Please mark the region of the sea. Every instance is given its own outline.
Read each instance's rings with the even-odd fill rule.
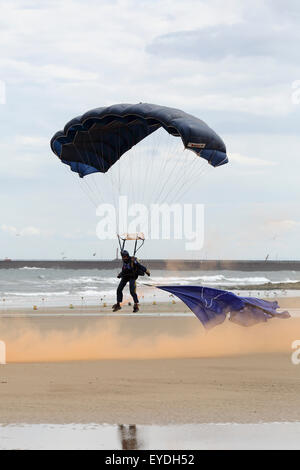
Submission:
[[[106,304],[110,304],[115,301],[115,293],[120,279],[117,279],[118,269],[71,269],[23,266],[18,268],[8,269],[0,269],[0,309],[43,307],[95,306]],[[156,288],[161,285],[191,285],[204,286],[228,290],[241,295],[262,297],[267,298],[300,296],[300,271],[262,271],[258,272],[232,271],[171,271],[155,270],[151,272],[151,277],[140,277],[137,283],[138,290],[141,300],[145,302],[162,301],[168,302],[172,300],[169,294]],[[131,300],[127,287],[125,293],[125,299]]]

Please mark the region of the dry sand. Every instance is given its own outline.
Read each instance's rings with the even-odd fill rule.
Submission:
[[[245,328],[227,322],[206,333],[198,319],[191,317],[132,317],[100,318],[88,316],[89,308],[82,317],[71,317],[1,318],[0,323],[0,339],[6,341],[8,365],[0,367],[0,423],[118,423],[147,424],[158,423],[300,421],[300,367],[291,363],[291,342],[300,338],[300,319],[294,318],[287,320],[274,319],[266,324]],[[182,304],[149,306],[142,309],[150,312],[183,311]],[[285,299],[280,301],[281,306],[299,308],[299,299]],[[52,309],[50,313],[63,313],[63,309]],[[123,310],[130,312],[130,307]]]

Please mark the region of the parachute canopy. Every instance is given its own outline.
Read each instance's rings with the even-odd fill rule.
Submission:
[[[193,151],[200,157],[206,160],[215,168],[228,162],[225,145],[221,138],[204,122],[198,118],[178,109],[152,104],[140,103],[138,104],[117,104],[107,107],[96,108],[68,122],[63,131],[56,132],[51,141],[51,147],[54,153],[60,158],[62,162],[70,166],[71,170],[78,173],[81,178],[95,172],[105,173],[129,150],[148,136],[161,128],[165,129],[170,135],[181,138],[185,148]]]

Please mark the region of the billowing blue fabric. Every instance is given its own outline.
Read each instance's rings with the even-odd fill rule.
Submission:
[[[210,328],[224,322],[228,313],[229,315],[229,320],[243,326],[250,326],[262,322],[266,322],[268,319],[276,317],[285,319],[291,317],[287,311],[281,312],[276,312],[279,307],[278,303],[250,297],[244,297],[238,296],[231,292],[206,287],[196,286],[156,286],[159,288],[177,296],[191,309],[206,328]]]
[[[185,147],[197,153],[200,157],[205,159],[214,167],[222,165],[228,162],[225,145],[221,138],[204,122],[196,117],[174,108],[145,103],[137,104],[120,104],[94,109],[68,122],[63,131],[56,132],[51,141],[51,147],[54,153],[60,158],[62,162],[70,166],[71,170],[76,172],[82,177],[94,172],[106,173],[113,164],[125,153],[145,138],[160,128],[164,128],[169,134],[181,138]]]

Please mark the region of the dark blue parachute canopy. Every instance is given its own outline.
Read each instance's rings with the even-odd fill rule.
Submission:
[[[227,314],[230,314],[229,320],[243,326],[251,326],[257,323],[264,322],[271,318],[276,317],[285,319],[291,317],[287,311],[281,312],[276,312],[279,307],[278,303],[250,297],[244,297],[238,296],[231,292],[200,286],[155,286],[179,297],[193,312],[206,328],[211,328],[225,321]]]
[[[171,135],[181,137],[184,147],[196,152],[199,156],[207,160],[212,166],[217,167],[228,162],[225,145],[221,138],[203,121],[178,109],[152,104],[141,103],[137,104],[116,104],[109,107],[103,107],[92,110],[79,117],[75,118],[66,124],[64,130],[56,133],[51,140],[51,147],[54,153],[60,158],[62,162],[70,166],[72,171],[77,172],[81,178],[95,172],[106,173],[115,162],[125,153],[145,138],[160,128],[164,128]]]

